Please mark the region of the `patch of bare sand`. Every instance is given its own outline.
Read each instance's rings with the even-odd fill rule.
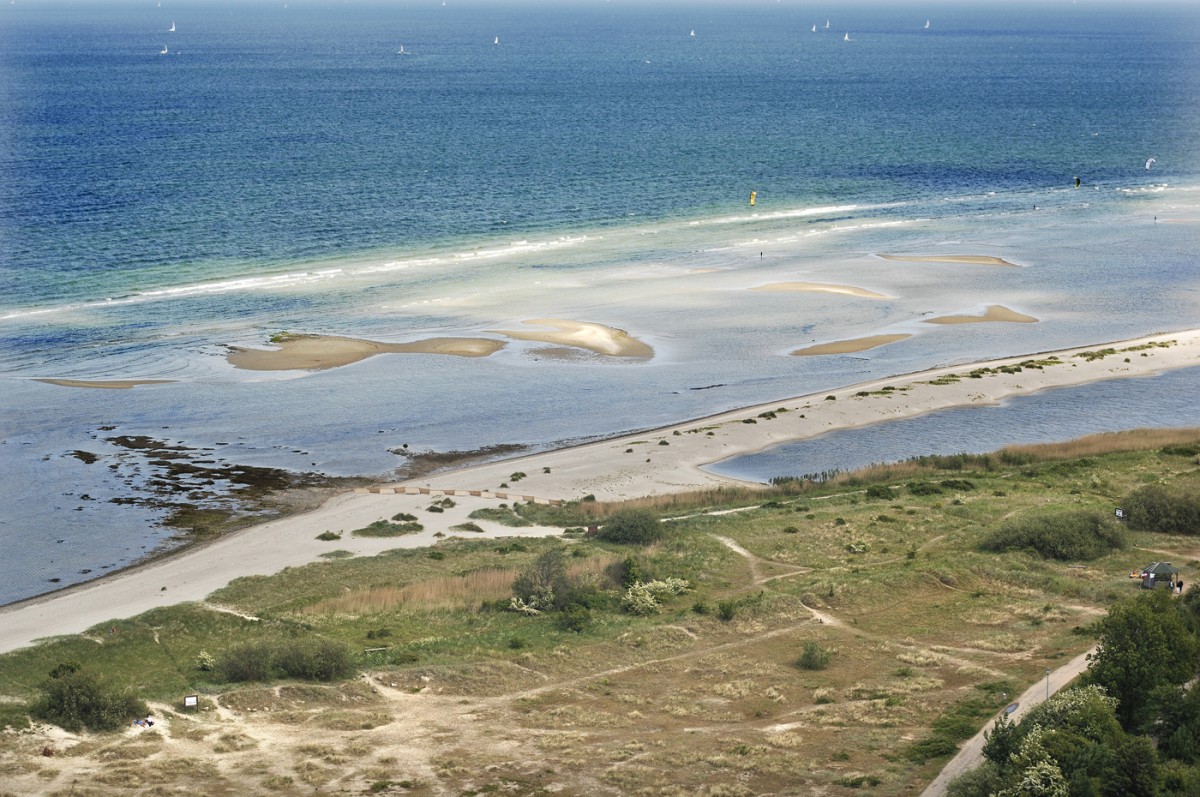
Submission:
[[[255,349],[231,346],[227,359],[235,368],[262,371],[303,370],[317,371],[348,365],[378,354],[391,353],[415,353],[448,355],[466,357],[485,357],[504,347],[504,342],[485,338],[434,338],[404,343],[387,343],[336,336],[312,335],[281,336],[276,342],[277,349]]]
[[[91,380],[48,378],[38,378],[33,381],[67,387],[105,389],[130,389],[142,385],[167,384],[176,380],[132,379],[108,380]]]
[[[794,356],[809,356],[853,353],[867,350],[909,338],[910,334],[885,334],[819,344],[790,352]]]
[[[992,322],[1023,323],[1036,323],[1040,320],[1034,317],[1022,314],[1001,305],[989,305],[983,315],[955,315],[943,316],[924,320],[924,323],[945,325]]]
[[[609,356],[642,359],[651,359],[654,353],[651,347],[623,330],[595,323],[556,319],[533,319],[522,322],[529,325],[549,327],[553,330],[488,330],[514,339],[540,342],[579,348]]]
[[[871,299],[888,299],[893,297],[855,286],[806,282],[781,282],[767,284],[751,288],[755,291],[778,292],[809,292],[838,294]]]
[[[878,257],[892,261],[949,263],[979,265],[987,265],[1007,267],[1020,267],[1019,265],[998,257],[982,255],[898,255],[883,253],[878,253]]]

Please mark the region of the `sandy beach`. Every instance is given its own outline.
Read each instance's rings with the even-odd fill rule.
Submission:
[[[612,501],[713,487],[730,481],[700,469],[704,465],[785,442],[960,406],[983,405],[1049,388],[1148,375],[1163,371],[1200,365],[1200,328],[1126,341],[941,368],[858,384],[819,394],[791,398],[586,445],[452,471],[404,483],[382,485],[340,495],[313,512],[257,526],[125,572],[0,610],[0,652],[22,647],[40,638],[79,632],[113,618],[133,616],[157,606],[200,600],[235,577],[269,573],[315,560],[336,547],[364,556],[391,548],[430,545],[476,508],[514,500],[570,500],[593,494],[598,500]],[[398,538],[360,539],[347,534],[333,544],[315,540],[324,531],[349,531],[398,512],[412,512],[426,519],[435,517],[424,513],[433,496],[454,495],[455,507],[436,517],[421,534]],[[488,537],[558,533],[559,529],[513,529],[480,521]],[[528,475],[510,489],[506,485],[517,470]]]
[[[140,380],[134,379],[98,380],[65,379],[55,378],[38,378],[33,381],[67,387],[101,389],[130,389],[142,385],[167,384],[175,380]]]

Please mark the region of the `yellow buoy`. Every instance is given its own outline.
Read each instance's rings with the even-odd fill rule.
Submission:
[[[750,194],[749,204],[753,207],[756,203],[756,192],[752,191]]]

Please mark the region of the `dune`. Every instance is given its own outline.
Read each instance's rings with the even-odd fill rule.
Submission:
[[[537,326],[550,327],[554,330],[488,330],[514,339],[540,342],[584,349],[600,354],[609,356],[642,359],[651,359],[654,353],[652,348],[623,330],[599,324],[558,319],[532,319],[522,323]]]
[[[277,349],[255,349],[231,346],[227,359],[235,368],[260,371],[305,370],[325,370],[350,364],[378,354],[391,353],[415,353],[448,355],[466,357],[485,357],[504,347],[504,342],[483,338],[433,338],[404,343],[386,343],[345,337],[316,335],[289,335],[280,337],[275,341]]]

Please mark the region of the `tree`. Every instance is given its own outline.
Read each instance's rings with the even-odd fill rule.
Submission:
[[[1007,769],[1012,754],[1016,751],[1020,738],[1017,724],[1011,721],[1007,714],[1003,714],[996,720],[991,729],[984,732],[984,742],[982,753],[984,757],[995,765],[998,770],[1002,772]]]
[[[1118,700],[1117,717],[1125,731],[1136,732],[1144,729],[1154,715],[1146,694],[1162,686],[1183,684],[1194,675],[1200,653],[1200,643],[1190,632],[1182,614],[1165,590],[1153,590],[1116,603],[1100,623],[1100,647],[1092,657],[1087,677],[1090,682],[1099,685]]]
[[[144,716],[148,710],[145,704],[130,691],[116,686],[106,679],[74,662],[64,662],[56,666],[42,685],[43,694],[30,711],[34,716],[44,719],[72,732],[77,732],[85,728],[94,731],[115,730],[125,725],[134,717]]]
[[[1111,763],[1103,783],[1102,794],[1106,797],[1153,797],[1157,794],[1160,781],[1157,758],[1153,744],[1149,738],[1144,736],[1128,736],[1114,749]]]

